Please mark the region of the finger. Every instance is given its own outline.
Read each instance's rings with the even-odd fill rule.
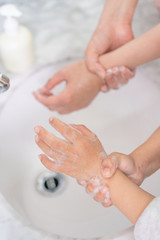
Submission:
[[[34,129],[40,139],[44,142],[50,147],[59,152],[62,153],[66,154],[70,152],[72,147],[70,143],[65,141],[61,139],[60,139],[47,131],[42,127],[40,126],[36,126],[38,127],[34,127],[36,128]]]
[[[118,86],[119,87],[124,84],[128,81],[125,76],[123,76],[121,72],[119,67],[114,67],[113,69],[112,67],[113,75],[116,77]]]
[[[122,84],[126,84],[128,81],[128,80],[125,75],[124,72],[124,68],[125,67],[121,66],[117,68],[119,68],[119,76],[120,74],[119,79],[121,75],[121,82]]]
[[[62,165],[55,162],[49,159],[46,155],[42,154],[40,154],[39,157],[40,160],[45,167],[50,170],[56,172],[64,172],[64,168],[63,170]]]
[[[107,198],[106,198],[102,201],[102,205],[105,207],[109,207],[113,205],[112,204],[111,199]]]
[[[39,89],[37,92],[42,95],[46,96],[50,96],[54,94],[50,92],[50,91],[42,89]],[[34,93],[34,92],[33,91],[33,93]]]
[[[83,125],[71,124],[72,127],[76,129],[80,132],[85,136],[91,139],[95,139],[96,135],[90,131],[87,127]]]
[[[108,178],[109,178],[113,176],[115,172],[117,167],[117,163],[115,158],[114,157],[110,157],[108,156],[107,158],[102,161],[101,168],[101,172],[103,176],[103,177]]]
[[[86,187],[86,191],[88,194],[92,194],[95,188],[95,187],[92,183],[88,182],[90,183],[87,183]]]
[[[77,183],[82,186],[86,187],[87,183],[87,181],[85,180],[81,180],[77,179]]]
[[[135,168],[135,164],[133,160],[127,155],[120,153],[115,152],[111,153],[108,157],[109,157],[113,159],[113,161],[115,161],[119,169],[127,175],[128,175],[132,174]]]
[[[51,148],[36,135],[35,138],[35,140],[40,149],[47,155],[53,159],[56,160],[57,163],[62,164],[63,164],[66,159],[67,159],[67,155],[66,155],[62,153],[58,152],[55,151]]]
[[[49,102],[48,98],[52,96],[53,96],[53,94],[49,96],[46,94],[45,95],[40,93],[39,91],[35,92],[32,92],[33,95],[37,101],[38,101],[47,107],[48,107],[50,103]]]
[[[56,118],[50,118],[49,121],[52,126],[68,140],[72,143],[78,139],[81,135],[78,131],[69,125],[63,122]]]
[[[101,92],[105,92],[104,93],[109,91],[109,88],[107,84],[105,83],[106,84],[102,85],[101,90],[100,88]]]
[[[111,69],[107,69],[106,79],[105,80],[107,84],[108,84],[110,88],[116,89],[120,88],[123,84],[127,83],[129,78],[131,78],[135,75],[135,71],[131,71],[131,70],[123,66],[119,66],[121,67],[114,67]]]
[[[124,66],[120,66],[120,69],[122,76],[123,74],[124,78],[128,80],[129,79],[133,77],[134,77],[135,73],[135,70],[133,70],[133,71],[128,68]]]
[[[61,107],[57,106],[52,106],[47,108],[49,108],[49,110],[58,112],[60,114],[67,114],[71,112],[72,111],[69,107],[65,106],[67,107],[63,107],[59,106]]]
[[[106,72],[105,80],[109,79],[113,77],[113,74],[112,69],[107,69]]]
[[[94,199],[94,200],[98,202],[102,202],[106,197],[107,196],[109,196],[109,190],[107,186],[103,186],[99,188],[97,193],[95,194]]]
[[[43,95],[38,92],[33,92],[34,97],[41,103],[46,106],[48,107],[52,107],[51,106],[56,108],[57,107],[62,104],[60,103],[62,102],[64,97],[63,97],[62,93],[58,95],[55,96],[52,94],[48,96],[47,95]]]
[[[105,71],[104,67],[99,63],[99,56],[98,52],[96,52],[95,48],[94,48],[91,43],[87,48],[85,55],[86,63],[88,70],[92,72],[98,76],[102,79],[104,79],[106,74]]]
[[[40,88],[39,91],[41,93],[45,93],[51,90],[57,85],[63,81],[65,81],[65,77],[63,73],[61,72],[63,71],[58,71],[60,72],[57,72],[54,76],[50,78],[44,86],[45,87]]]
[[[89,194],[95,194],[95,189],[96,189],[100,186],[100,182],[99,178],[95,176],[96,177],[92,177],[88,182],[86,186],[86,192]]]
[[[105,81],[109,88],[114,89],[118,89],[117,81],[115,79],[114,75],[112,71],[112,69],[107,69],[106,73],[107,71],[107,74],[105,80]]]
[[[37,100],[44,105],[48,107],[49,106],[50,106],[53,101],[54,103],[54,95],[52,94],[48,94],[50,95],[44,94],[46,95],[39,93],[41,92],[33,92],[33,94],[36,99]]]

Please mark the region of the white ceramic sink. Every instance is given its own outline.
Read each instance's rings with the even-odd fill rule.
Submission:
[[[58,64],[56,65],[49,65],[34,73],[13,92],[2,111],[0,117],[0,190],[12,205],[19,213],[30,221],[32,225],[51,233],[72,237],[88,238],[109,235],[127,228],[130,224],[122,214],[113,207],[106,209],[99,204],[95,202],[85,193],[84,189],[77,184],[75,180],[68,177],[65,178],[65,185],[63,190],[54,196],[44,196],[38,192],[36,186],[37,182],[37,178],[41,172],[47,171],[42,165],[37,157],[40,152],[34,141],[34,126],[38,125],[42,125],[51,131],[53,131],[47,120],[51,116],[55,116],[68,123],[75,123],[84,124],[92,130],[99,138],[103,144],[107,152],[117,151],[122,152],[127,154],[147,139],[154,130],[159,126],[160,118],[160,88],[156,85],[148,80],[138,71],[136,77],[130,81],[130,83],[118,91],[112,91],[106,94],[100,94],[88,108],[69,114],[61,116],[54,112],[51,112],[46,108],[37,102],[32,95],[32,91],[37,89],[43,85],[49,77],[62,66]],[[160,173],[158,172],[144,182],[143,187],[153,194],[159,195],[159,188],[156,183],[160,181]]]

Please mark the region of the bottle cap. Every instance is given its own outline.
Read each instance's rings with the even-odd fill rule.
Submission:
[[[18,22],[15,18],[15,17],[17,18],[21,16],[22,14],[14,4],[6,4],[1,7],[0,8],[0,14],[5,17],[6,17],[6,19],[4,23],[4,29],[7,34],[12,35],[16,34],[18,31]]]

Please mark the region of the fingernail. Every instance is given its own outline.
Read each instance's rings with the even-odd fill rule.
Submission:
[[[37,143],[38,143],[40,139],[39,138],[37,134],[35,137],[36,144]]]
[[[102,194],[107,194],[108,190],[108,188],[106,187],[102,187],[100,191],[101,191]]]
[[[98,179],[94,179],[96,180],[92,181],[93,186],[96,187],[100,185],[100,181]]]
[[[52,122],[55,118],[54,117],[50,117],[49,120],[49,122]]]
[[[40,132],[40,128],[39,127],[35,127],[34,129],[35,133],[39,134],[38,133]]]
[[[109,90],[108,86],[107,85],[103,85],[101,88],[101,91],[104,92],[108,92]]]
[[[110,199],[110,194],[108,190],[106,193],[106,199]]]
[[[115,168],[118,168],[117,156],[111,156],[110,158],[112,159],[112,163],[115,165]]]
[[[110,168],[105,168],[103,169],[102,170],[104,178],[105,177],[109,177],[110,175]]]
[[[78,184],[85,187],[87,183],[86,182],[85,180],[77,180]]]
[[[100,186],[100,179],[99,178],[94,176],[94,177],[91,178],[89,182],[93,185],[92,186],[96,187],[99,186]]]
[[[104,204],[108,204],[108,206],[112,206],[112,203],[110,199],[105,198],[102,202]]]
[[[42,156],[40,155],[38,155],[39,159],[42,160]]]
[[[93,194],[94,197],[99,191],[101,189],[99,187],[95,187],[95,189],[94,189],[92,194]]]
[[[109,203],[110,200],[107,198],[106,197],[103,201],[103,203]]]
[[[97,70],[99,71],[96,71],[96,73],[100,78],[104,79],[105,77],[105,73],[101,71]]]

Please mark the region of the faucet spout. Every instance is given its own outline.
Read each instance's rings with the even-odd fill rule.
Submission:
[[[1,73],[0,74],[0,93],[4,92],[8,90],[10,86],[10,82],[9,78],[5,75]]]

